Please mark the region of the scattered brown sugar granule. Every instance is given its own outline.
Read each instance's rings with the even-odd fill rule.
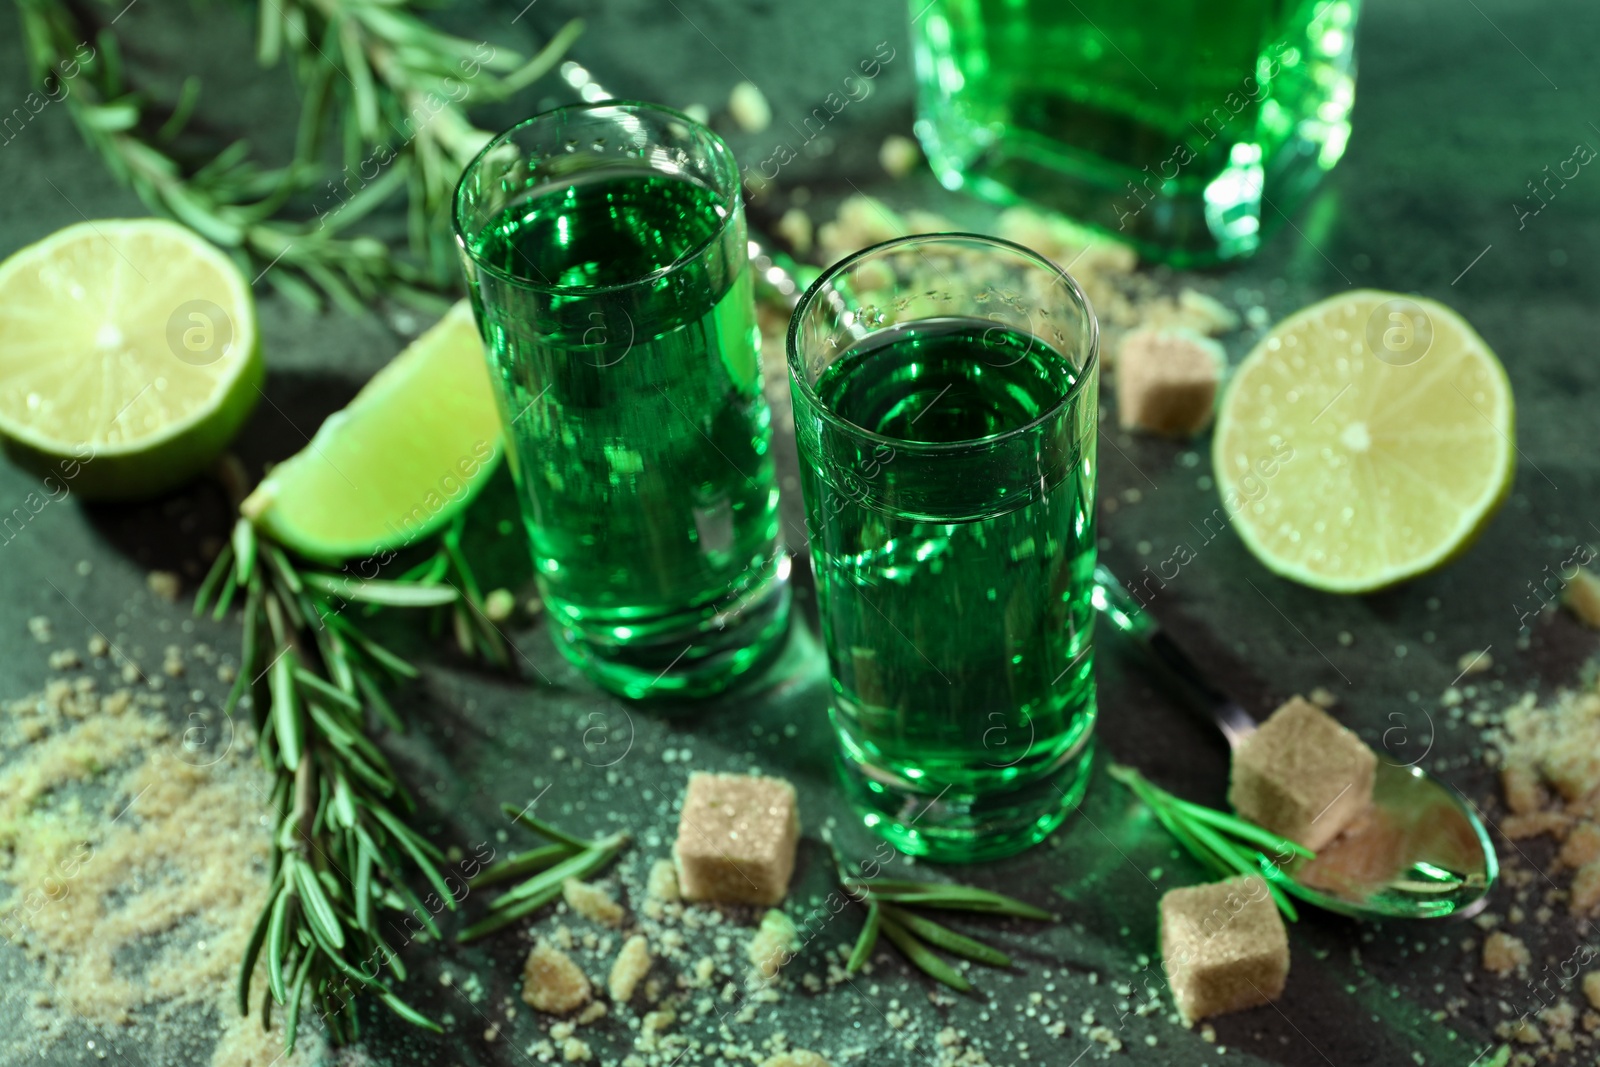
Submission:
[[[169,603],[175,603],[179,597],[182,587],[181,579],[176,573],[158,570],[150,572],[147,576],[147,586],[150,592],[157,597]]]
[[[1600,971],[1591,971],[1584,975],[1582,986],[1585,997],[1593,1008],[1600,1010]]]
[[[1600,826],[1592,822],[1583,822],[1576,826],[1567,836],[1560,851],[1560,858],[1563,864],[1571,868],[1580,868],[1600,859]]]
[[[565,1014],[585,1004],[591,997],[590,982],[577,965],[564,951],[541,939],[531,949],[525,961],[521,999],[536,1010],[552,1014]]]
[[[1527,948],[1519,938],[1501,931],[1496,931],[1489,934],[1483,945],[1482,962],[1484,969],[1498,975],[1505,976],[1530,963],[1531,956]]]
[[[676,869],[671,860],[661,859],[654,862],[649,873],[646,891],[649,898],[663,902],[674,902],[680,900],[680,894]]]
[[[799,935],[794,923],[785,913],[777,909],[771,909],[764,915],[756,934],[752,938],[747,948],[747,956],[761,979],[771,980],[799,949]]]
[[[634,935],[625,942],[611,968],[608,980],[608,991],[613,1001],[621,1005],[631,1000],[639,982],[643,980],[651,966],[652,958],[645,935]]]
[[[1355,735],[1322,710],[1297,696],[1278,708],[1258,730],[1243,741],[1233,756],[1229,799],[1241,816],[1315,851],[1332,840],[1353,819],[1370,805],[1376,766],[1376,755]]]
[[[1569,904],[1572,914],[1578,916],[1587,916],[1593,914],[1600,905],[1600,860],[1581,867],[1574,876],[1570,892]]]
[[[1171,890],[1160,899],[1161,953],[1173,996],[1181,1015],[1190,1022],[1267,1003],[1282,993],[1289,969],[1289,950],[1285,925],[1262,877],[1251,874],[1221,882]]]
[[[573,911],[595,922],[612,927],[620,927],[625,915],[624,910],[605,890],[574,878],[568,878],[563,883],[563,895],[566,902]]]
[[[1144,328],[1126,334],[1116,358],[1118,416],[1123,429],[1140,429],[1167,436],[1188,437],[1200,432],[1211,421],[1217,390],[1227,358],[1217,342],[1189,330]]]
[[[1562,591],[1561,602],[1566,609],[1585,625],[1591,628],[1600,628],[1600,578],[1588,570],[1580,567]]]
[[[795,791],[791,784],[778,778],[696,772],[690,776],[679,823],[675,849],[681,894],[688,900],[775,905],[784,900],[793,868],[799,825]]]
[[[833,1067],[832,1063],[824,1057],[814,1052],[806,1050],[792,1050],[769,1057],[761,1063],[761,1067]]]

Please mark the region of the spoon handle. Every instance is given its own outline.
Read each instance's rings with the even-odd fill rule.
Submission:
[[[1194,662],[1162,628],[1106,566],[1098,564],[1095,571],[1096,587],[1092,596],[1095,607],[1115,628],[1141,648],[1147,657],[1162,667],[1169,680],[1190,703],[1207,715],[1223,734],[1233,749],[1258,726],[1252,716],[1235,701],[1209,681]]]

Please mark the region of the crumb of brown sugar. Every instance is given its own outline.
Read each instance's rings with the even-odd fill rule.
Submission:
[[[1494,931],[1485,939],[1482,952],[1482,965],[1485,970],[1498,975],[1504,976],[1528,965],[1532,958],[1525,945],[1519,938],[1501,931]]]
[[[150,572],[147,576],[147,586],[150,592],[157,597],[169,603],[174,603],[178,600],[182,587],[181,578],[174,572],[157,570]]]
[[[44,616],[34,616],[29,619],[27,625],[30,633],[34,640],[42,644],[50,642],[53,638],[53,625],[50,619]]]
[[[1185,288],[1179,293],[1178,308],[1192,317],[1197,328],[1208,334],[1215,335],[1231,332],[1239,328],[1240,318],[1237,313],[1213,297],[1190,288]]]
[[[750,775],[711,774],[697,771],[690,776],[683,804],[675,848],[680,892],[688,900],[776,905],[784,899],[793,869],[799,824],[794,787],[782,779]]]
[[[563,883],[563,896],[568,906],[575,912],[599,924],[615,928],[621,925],[625,916],[624,909],[603,889],[575,878],[568,878]]]
[[[1188,437],[1200,432],[1212,419],[1216,394],[1226,362],[1226,356],[1218,343],[1189,330],[1145,328],[1128,332],[1117,353],[1117,400],[1120,425],[1125,429],[1139,429],[1167,436]]]
[[[879,150],[879,161],[884,170],[891,178],[898,179],[903,178],[915,168],[921,157],[921,152],[916,142],[900,134],[892,134],[884,139]]]
[[[605,1017],[608,1013],[608,1008],[604,1002],[596,1000],[591,1002],[575,1019],[576,1024],[580,1026],[589,1025]]]
[[[1600,971],[1591,971],[1584,975],[1582,986],[1584,995],[1593,1008],[1600,1010]]]
[[[1309,699],[1312,703],[1325,710],[1330,709],[1336,705],[1338,701],[1337,696],[1325,687],[1318,686],[1309,693]]]
[[[766,912],[755,935],[747,947],[747,957],[755,968],[755,976],[761,980],[771,980],[798,950],[800,944],[798,930],[788,915],[776,908]]]
[[[589,1045],[584,1041],[575,1037],[568,1037],[561,1046],[561,1054],[564,1061],[569,1062],[586,1062],[592,1060],[592,1052]]]
[[[54,651],[48,656],[48,664],[51,669],[64,671],[78,669],[82,664],[78,652],[73,649],[67,648]]]
[[[811,218],[802,208],[790,207],[780,218],[775,228],[777,235],[789,244],[795,253],[802,256],[809,254],[813,245],[814,229]]]
[[[750,133],[760,133],[770,125],[772,118],[771,107],[761,90],[752,82],[744,81],[736,84],[730,95],[728,109],[731,116],[743,131]]]
[[[554,1014],[565,1014],[581,1006],[591,998],[591,987],[588,979],[569,955],[551,943],[541,940],[530,949],[524,965],[524,979],[521,995],[524,1002],[539,1011]]]
[[[1494,661],[1489,651],[1485,650],[1463,653],[1458,659],[1456,666],[1461,675],[1466,676],[1480,674],[1486,672],[1492,668]]]
[[[608,981],[608,991],[613,1001],[619,1004],[624,1004],[631,1000],[638,985],[646,976],[652,964],[652,959],[647,938],[643,935],[634,935],[625,942],[610,970]]]
[[[94,634],[87,640],[87,651],[93,658],[105,658],[110,652],[110,645],[107,639],[99,634]]]
[[[1600,578],[1590,571],[1580,567],[1562,591],[1561,604],[1575,617],[1586,626],[1600,629]]]
[[[676,868],[672,861],[667,859],[659,859],[653,862],[649,872],[646,891],[648,898],[663,902],[675,902],[681,899]]]
[[[1232,764],[1229,800],[1244,818],[1314,850],[1321,849],[1370,805],[1377,759],[1361,739],[1324,711],[1297,696],[1278,708],[1235,752]]]

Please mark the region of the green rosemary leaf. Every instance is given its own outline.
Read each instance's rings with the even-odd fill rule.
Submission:
[[[358,927],[369,932],[373,931],[372,912],[372,884],[373,858],[367,842],[358,836],[354,872],[353,890],[355,919]]]
[[[237,582],[241,585],[247,585],[253,576],[257,553],[257,541],[254,528],[249,521],[241,517],[235,522],[231,540],[236,562],[236,572]]]
[[[459,595],[450,586],[428,586],[378,579],[354,579],[312,571],[302,575],[304,582],[318,591],[353,601],[396,607],[421,607],[440,606],[454,602]]]
[[[272,998],[280,1005],[284,1003],[286,995],[283,966],[288,940],[287,918],[290,905],[294,898],[294,887],[286,877],[272,905],[267,939],[268,943],[268,967],[269,989]],[[289,872],[294,864],[292,859],[285,856],[284,872]]]
[[[443,1027],[418,1011],[387,989],[379,989],[375,991],[379,999],[397,1015],[416,1026],[437,1033],[443,1033]]]
[[[370,765],[358,752],[336,736],[330,735],[328,739],[335,749],[344,766],[382,797],[387,798],[394,794],[397,785],[392,778]]]
[[[1011,966],[1012,961],[1009,956],[981,942],[955,932],[933,921],[892,905],[884,905],[882,909],[884,918],[892,920],[924,941],[953,954],[994,967],[1005,968]]]
[[[279,752],[286,770],[293,771],[298,770],[303,746],[302,726],[297,693],[292,681],[293,653],[285,649],[270,668],[269,680],[272,699],[272,715]]]
[[[369,809],[397,841],[432,884],[442,900],[453,910],[455,905],[454,897],[434,864],[435,860],[443,862],[443,855],[429,842],[417,835],[384,808],[368,804]]]
[[[275,572],[293,594],[300,594],[304,589],[304,585],[298,572],[281,548],[268,539],[260,543]]]
[[[351,624],[335,615],[328,620],[334,625],[370,658],[396,676],[409,679],[417,678],[420,674],[416,668],[375,641],[363,634]]]
[[[390,729],[398,733],[404,733],[405,725],[388,700],[383,696],[380,686],[363,670],[357,668],[354,672],[356,684],[366,698],[367,702]]]
[[[467,943],[492,933],[532,913],[561,895],[561,883],[555,883],[535,895],[523,897],[514,904],[499,910],[493,911],[483,919],[461,930],[457,935],[458,943]]]
[[[197,592],[193,612],[195,617],[202,616],[216,587],[225,573],[232,569],[233,551],[231,544],[226,544],[219,552]]]
[[[1166,794],[1167,799],[1175,808],[1191,818],[1206,823],[1231,836],[1248,841],[1269,852],[1287,852],[1306,859],[1315,859],[1315,853],[1296,842],[1272,833],[1239,817],[1187,801],[1172,794]]]
[[[285,1016],[286,1054],[292,1055],[297,1034],[299,1017],[304,991],[310,972],[314,954],[307,952],[303,956],[297,968],[288,996]]]
[[[854,974],[859,972],[869,959],[878,939],[881,920],[879,904],[871,903],[868,908],[868,912],[864,925],[847,963],[846,974]]]
[[[222,588],[218,595],[215,607],[212,614],[213,620],[220,620],[224,618],[231,603],[238,586],[236,572],[230,568],[224,577]]]
[[[962,975],[931,951],[906,929],[888,917],[882,917],[881,922],[882,932],[895,944],[911,963],[936,980],[960,992],[970,992],[972,986]]]
[[[356,824],[357,817],[354,802],[348,780],[344,774],[336,769],[333,776],[332,809],[335,824],[345,829],[353,829]]]
[[[597,842],[590,848],[546,870],[506,892],[489,905],[492,910],[499,910],[512,905],[523,898],[540,894],[550,885],[558,889],[567,878],[583,879],[609,863],[627,842],[627,834],[619,832]]]
[[[575,849],[584,850],[597,847],[597,842],[588,840],[566,832],[537,818],[524,809],[520,809],[510,803],[501,803],[502,812],[509,818],[530,830],[554,841],[561,842]]]
[[[363,708],[361,701],[356,697],[315,674],[297,666],[294,670],[294,680],[303,687],[313,690],[316,695],[354,712],[360,712]]]
[[[282,884],[281,873],[275,873],[269,885],[267,900],[257,917],[248,940],[240,966],[238,980],[238,1004],[241,1016],[249,1016],[249,994],[254,971],[262,948],[266,941],[271,917]]]
[[[544,870],[575,853],[573,847],[564,843],[556,843],[518,853],[486,868],[467,882],[469,887],[475,889],[488,887],[514,878]]]
[[[346,941],[342,927],[315,873],[307,863],[295,863],[293,870],[296,885],[304,906],[304,912],[312,926],[314,934],[319,933],[336,949],[342,949]]]
[[[1052,921],[1055,917],[1050,913],[1027,903],[997,893],[966,886],[937,883],[907,883],[908,888],[880,888],[874,879],[847,883],[861,888],[875,897],[887,903],[1004,915],[1041,921]]]

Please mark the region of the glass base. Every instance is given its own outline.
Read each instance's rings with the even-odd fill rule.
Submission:
[[[769,580],[739,599],[730,610],[695,610],[665,619],[652,620],[648,627],[585,626],[580,620],[564,619],[558,605],[552,605],[552,635],[560,652],[589,679],[605,690],[630,699],[704,698],[722,693],[744,677],[768,666],[782,651],[790,617],[789,557],[783,553]]]
[[[962,793],[953,788],[929,793],[927,783],[918,784],[855,759],[843,747],[838,752],[838,763],[846,794],[868,828],[905,853],[938,862],[960,863],[992,860],[1019,853],[1048,836],[1081,802],[1093,769],[1094,741],[1092,732],[1086,732],[1078,743],[1043,773],[1000,792]]]

